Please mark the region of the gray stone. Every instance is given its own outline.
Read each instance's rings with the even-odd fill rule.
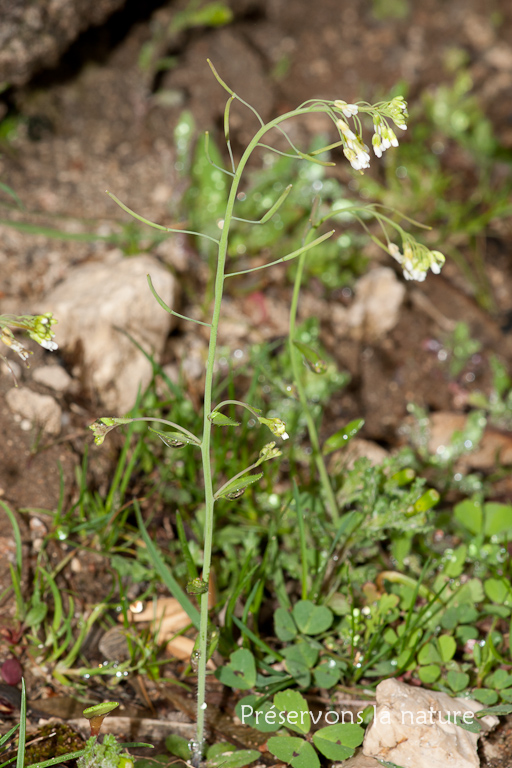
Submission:
[[[61,428],[61,419],[62,413],[59,405],[51,396],[39,394],[27,388],[13,388],[6,393],[5,399],[11,411],[20,418],[21,427],[25,429],[25,423],[30,428],[31,425],[35,425],[51,435],[59,435]]]
[[[124,4],[124,0],[59,0],[37,2],[31,0],[0,0],[0,83],[20,85],[28,81],[33,73],[40,69],[55,66],[59,57],[81,32],[92,26],[101,24],[110,14]]]
[[[33,373],[33,379],[37,382],[57,392],[65,392],[71,387],[73,380],[65,370],[60,365],[49,365],[42,367],[36,368]]]
[[[172,274],[155,259],[147,255],[125,258],[115,251],[107,263],[93,263],[78,267],[71,271],[68,277],[46,296],[43,303],[58,320],[58,335],[60,348],[78,359],[77,370],[84,384],[94,390],[113,415],[123,415],[134,405],[139,388],[145,389],[152,376],[152,365],[123,332],[127,332],[149,353],[158,359],[175,319],[157,304],[148,287],[146,276],[150,274],[156,291],[168,306],[174,306],[176,283]]]
[[[396,326],[399,318],[399,313],[405,294],[405,286],[397,278],[393,270],[387,267],[378,267],[360,278],[355,287],[355,298],[353,304],[347,309],[339,305],[334,307],[332,318],[335,329],[338,335],[348,335],[357,340],[372,343],[383,337]]]
[[[482,704],[470,699],[453,699],[446,694],[408,685],[394,679],[388,679],[378,685],[376,691],[377,705],[375,718],[366,733],[363,744],[363,753],[367,756],[395,763],[403,768],[477,768],[480,764],[477,752],[477,743],[479,736],[464,729],[454,723],[455,712],[472,723],[472,715],[465,713],[473,713],[483,708]],[[488,729],[498,724],[498,718],[487,716],[479,721]]]

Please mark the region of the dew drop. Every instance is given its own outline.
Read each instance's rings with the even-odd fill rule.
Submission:
[[[236,489],[235,491],[225,494],[225,498],[232,500],[236,499],[240,497],[244,494],[246,489],[244,488],[240,488],[242,489]]]

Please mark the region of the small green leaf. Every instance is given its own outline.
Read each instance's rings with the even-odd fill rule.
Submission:
[[[228,742],[222,742],[218,743],[215,743],[207,748],[206,755],[207,760],[211,760],[221,754],[228,754],[233,752],[236,750],[236,746]]]
[[[456,520],[465,528],[475,535],[479,535],[483,529],[483,512],[480,502],[467,499],[454,506],[454,515]]]
[[[253,694],[241,698],[236,705],[235,712],[243,725],[248,725],[263,733],[267,733],[274,732],[281,727],[278,716],[279,713],[276,707],[268,700],[262,701],[263,697]]]
[[[261,757],[261,753],[256,750],[244,749],[246,750],[226,749],[211,757],[209,755],[207,762],[207,768],[242,768]]]
[[[173,431],[165,432],[149,427],[149,430],[158,436],[166,446],[173,448],[180,448],[187,444],[198,445],[200,444],[198,440],[195,440],[181,432]]]
[[[312,669],[317,662],[319,653],[318,649],[314,647],[307,642],[298,642],[295,644],[287,647],[283,649],[282,654],[286,659],[295,661],[304,664],[308,669]]]
[[[485,525],[484,528],[486,536],[492,536],[512,532],[512,506],[494,502],[485,503],[484,510]]]
[[[235,689],[246,690],[252,688],[256,681],[256,666],[253,654],[247,649],[242,648],[231,654],[229,663],[216,671],[216,676],[223,684]]]
[[[215,499],[220,498],[235,499],[240,497],[245,491],[247,487],[260,480],[264,473],[258,473],[256,474],[247,475],[234,480],[227,485],[220,491],[215,494]]]
[[[305,634],[310,635],[315,635],[320,634],[328,630],[332,623],[333,619],[333,614],[331,610],[325,606],[317,606],[312,601],[306,600],[302,600],[297,602],[293,608],[293,617],[300,631]]]
[[[329,661],[321,664],[314,669],[313,672],[315,683],[318,687],[329,689],[338,683],[341,677],[341,671],[334,660]]]
[[[274,626],[277,637],[284,642],[288,642],[294,639],[297,635],[297,628],[290,613],[285,608],[279,607],[274,614]]]
[[[494,690],[483,688],[478,689],[473,689],[471,693],[471,698],[475,699],[483,704],[491,706],[495,704],[498,700],[498,694]]]
[[[274,699],[274,703],[277,709],[281,712],[286,713],[286,719],[284,725],[291,730],[302,734],[306,734],[310,731],[311,725],[311,721],[309,711],[309,706],[305,698],[297,691],[289,689],[275,694]]]
[[[391,479],[397,486],[401,487],[410,483],[413,481],[416,475],[415,471],[411,468],[404,468],[392,476]]]
[[[218,411],[213,410],[208,416],[208,418],[215,426],[239,426],[241,423],[233,419]]]
[[[29,610],[24,620],[24,624],[29,627],[37,627],[45,619],[48,609],[47,603],[38,602]]]
[[[423,646],[419,651],[417,655],[417,660],[420,665],[424,665],[436,663],[440,663],[442,660],[438,650],[433,642],[430,642]]]
[[[451,635],[441,635],[437,641],[441,656],[442,661],[445,663],[452,659],[456,651],[456,643],[454,639]]]
[[[352,756],[356,747],[362,743],[365,731],[360,726],[355,724],[346,723],[331,725],[323,728],[315,732],[313,736],[313,741],[318,750],[326,757],[331,760],[346,760]]]
[[[422,683],[429,684],[434,682],[440,677],[441,671],[440,666],[433,664],[421,667],[418,671],[418,675]]]
[[[469,675],[467,673],[451,670],[447,673],[446,678],[447,682],[451,689],[456,693],[465,690],[468,686],[470,679]]]
[[[349,423],[342,429],[330,436],[325,442],[322,449],[322,452],[324,456],[329,454],[336,450],[344,447],[361,429],[364,425],[364,419],[355,419]]]
[[[458,714],[455,719],[456,725],[469,732],[474,733],[480,733],[482,729],[481,724],[477,721],[471,719],[471,722],[467,722]]]
[[[327,366],[318,353],[311,347],[299,341],[294,341],[293,343],[296,348],[300,351],[304,358],[305,362],[312,372],[318,374],[324,374],[327,370]]]
[[[505,605],[509,606],[512,605],[512,589],[508,580],[504,578],[494,579],[496,578],[489,578],[484,583],[484,591],[491,601],[500,605]]]
[[[463,572],[468,550],[467,545],[462,544],[454,550],[444,568],[444,574],[450,579],[456,578]]]
[[[438,491],[434,489],[429,489],[415,502],[414,507],[414,513],[421,513],[427,511],[433,507],[438,503],[440,499],[440,495]]]
[[[170,753],[184,760],[190,760],[192,756],[190,746],[190,740],[176,734],[170,734],[165,740],[165,746]]]
[[[83,710],[83,716],[88,719],[96,717],[103,717],[107,715],[119,706],[119,702],[108,701],[90,707]]]
[[[486,678],[485,682],[487,686],[491,686],[499,690],[508,688],[512,686],[512,675],[503,669],[497,669],[493,674]]]
[[[292,768],[320,768],[320,763],[316,752],[311,744],[304,740],[296,737],[271,737],[267,743],[267,747],[271,754],[280,760],[292,766]]]
[[[479,718],[489,715],[502,716],[507,715],[512,713],[512,705],[502,704],[496,706],[492,706],[478,711],[475,715]],[[472,693],[473,697],[474,697],[474,692]]]

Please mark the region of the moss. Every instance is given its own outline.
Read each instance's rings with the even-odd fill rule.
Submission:
[[[41,739],[31,746],[27,747],[25,754],[25,764],[29,765],[33,763],[40,762],[72,752],[80,750],[84,747],[84,740],[72,729],[68,726],[62,723],[48,723],[36,732],[29,740],[36,739]]]

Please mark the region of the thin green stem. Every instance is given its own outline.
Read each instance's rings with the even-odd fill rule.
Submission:
[[[198,445],[202,442],[199,439],[199,438],[185,428],[180,425],[169,420],[164,419],[155,417],[137,417],[130,419],[130,422],[159,422],[177,429],[181,432],[189,437],[192,441]]]
[[[211,451],[211,435],[212,423],[208,417],[212,410],[212,397],[214,370],[218,332],[225,277],[225,270],[229,233],[238,189],[242,174],[251,154],[265,134],[288,119],[310,113],[310,109],[298,109],[280,116],[267,124],[263,124],[248,145],[241,158],[233,179],[226,207],[223,226],[218,248],[217,268],[214,287],[214,304],[211,322],[209,346],[205,377],[203,431],[201,445],[203,474],[205,490],[205,517],[204,534],[203,581],[209,584],[212,552],[215,502],[212,478]],[[201,594],[200,607],[200,625],[198,645],[197,729],[197,738],[193,753],[193,763],[198,766],[203,754],[206,701],[206,667],[208,651],[208,623],[209,619],[208,592]],[[225,86],[213,68],[215,76]]]
[[[244,402],[236,400],[225,400],[220,403],[216,405],[214,410],[216,411],[220,410],[223,406],[232,404],[233,405],[238,405],[243,407],[257,417],[261,412],[261,410],[255,408]]]
[[[289,348],[293,374],[302,409],[305,416],[314,460],[319,475],[322,488],[333,522],[338,522],[339,518],[338,505],[321,451],[317,429],[309,405],[304,387],[301,366],[301,356],[299,351],[295,346],[297,314],[302,279],[306,255],[305,251],[299,257],[295,279],[289,319]]]

